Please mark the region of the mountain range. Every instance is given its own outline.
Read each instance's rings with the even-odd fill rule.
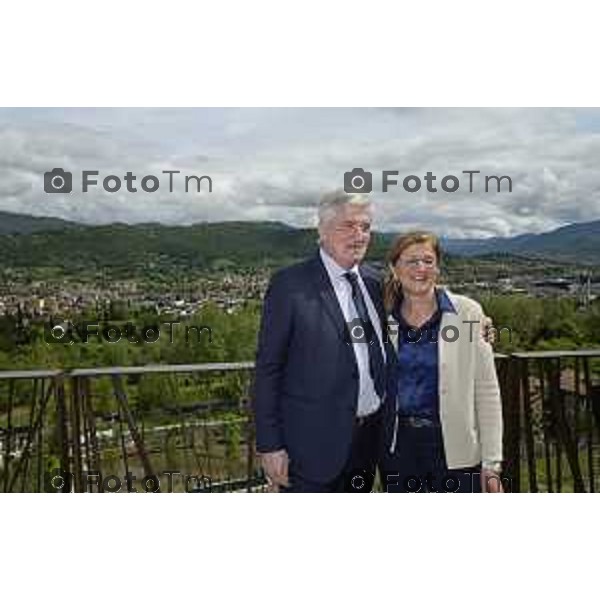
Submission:
[[[478,239],[463,240],[449,239],[444,240],[444,246],[447,251],[452,254],[475,256],[485,254],[494,254],[499,253],[559,260],[572,262],[596,264],[600,263],[600,220],[570,224],[551,231],[537,234],[524,234],[512,237],[495,237],[482,240]]]
[[[277,222],[236,222],[202,223],[186,226],[174,226],[151,223],[130,225],[118,223],[107,225],[85,225],[61,219],[0,212],[0,260],[3,266],[59,266],[88,265],[92,267],[139,265],[155,261],[165,263],[196,266],[211,266],[216,261],[250,264],[270,262],[277,263],[304,257],[316,248],[316,232],[312,229],[299,229]],[[545,233],[483,239],[442,239],[443,247],[448,254],[468,257],[494,254],[520,256],[583,264],[600,264],[600,220],[568,225]],[[378,232],[374,237],[370,253],[370,258],[383,258],[395,234]]]

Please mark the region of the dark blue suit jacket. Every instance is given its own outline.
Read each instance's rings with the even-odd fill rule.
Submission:
[[[303,478],[317,482],[329,481],[340,475],[348,458],[357,408],[359,377],[354,351],[347,338],[347,325],[325,267],[318,254],[310,260],[281,270],[272,277],[264,301],[256,364],[254,391],[257,449],[261,453],[285,448],[290,458],[290,467]],[[360,272],[383,325],[385,321],[380,278],[373,269],[361,265]],[[388,365],[394,354],[390,343],[385,343]]]

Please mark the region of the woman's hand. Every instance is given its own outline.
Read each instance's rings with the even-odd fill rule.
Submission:
[[[482,322],[482,339],[492,345],[494,345],[496,341],[496,330],[493,325],[493,321],[490,316],[483,315]]]
[[[482,493],[502,493],[504,492],[501,481],[500,473],[490,470],[482,469],[480,474],[481,482],[481,487]]]

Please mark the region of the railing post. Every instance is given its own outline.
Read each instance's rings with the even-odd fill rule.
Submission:
[[[552,380],[553,384],[550,388],[550,400],[557,424],[557,432],[563,444],[573,478],[573,483],[574,491],[578,493],[585,492],[585,487],[579,464],[576,443],[577,445],[576,437],[571,435],[569,429],[566,418],[561,387],[561,363],[559,357],[556,362],[556,367],[553,371],[553,375]]]
[[[11,447],[13,429],[12,424],[12,416],[14,396],[14,380],[10,379],[9,384],[8,396],[7,425],[4,438],[4,459],[3,472],[4,476],[3,481],[3,491],[5,494],[8,490],[11,468],[11,462],[12,458]]]
[[[530,492],[538,493],[537,476],[537,469],[535,451],[535,443],[533,430],[530,387],[529,382],[529,358],[520,359],[520,376],[523,406],[526,450],[527,457]]]
[[[501,379],[504,389],[502,394],[504,407],[503,414],[504,428],[505,466],[505,474],[511,482],[511,491],[520,493],[520,451],[521,429],[521,415],[520,408],[521,404],[518,367],[519,368],[518,358],[511,356],[505,360],[505,371]]]
[[[120,375],[112,375],[114,394],[120,405],[122,411],[125,415],[132,438],[138,450],[146,477],[153,478],[157,477],[153,470],[145,448],[144,443],[138,431],[137,426],[129,408],[121,377]],[[161,491],[160,488],[156,490]]]
[[[71,414],[72,414],[71,427],[71,438],[73,451],[74,479],[73,483],[75,493],[84,491],[82,488],[82,458],[80,433],[82,424],[81,419],[80,394],[81,377],[72,377]]]

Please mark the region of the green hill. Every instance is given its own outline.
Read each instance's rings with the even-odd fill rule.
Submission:
[[[312,229],[296,229],[277,223],[243,222],[222,222],[177,227],[154,224],[90,226],[70,227],[65,230],[34,233],[27,235],[17,234],[0,236],[0,261],[4,267],[55,267],[60,265],[67,269],[114,267],[173,266],[207,268],[224,259],[240,266],[277,265],[307,256],[317,249],[317,232]],[[387,240],[378,235],[370,254],[383,257],[387,245]]]
[[[170,226],[152,223],[134,225],[116,224],[97,226],[83,225],[57,219],[48,219],[5,213],[0,215],[5,220],[0,228],[0,263],[5,268],[46,267],[73,270],[106,268],[128,270],[169,267],[196,268],[213,268],[220,265],[235,265],[241,267],[282,265],[310,255],[317,248],[317,232],[313,229],[298,229],[276,222],[228,222],[195,224],[190,226]],[[498,255],[531,257],[554,261],[600,264],[600,220],[588,223],[575,224],[542,234],[528,234],[510,238],[494,238],[487,240],[443,240],[444,248],[453,255],[466,256]],[[369,260],[379,260],[385,257],[393,235],[375,233],[369,253]]]

